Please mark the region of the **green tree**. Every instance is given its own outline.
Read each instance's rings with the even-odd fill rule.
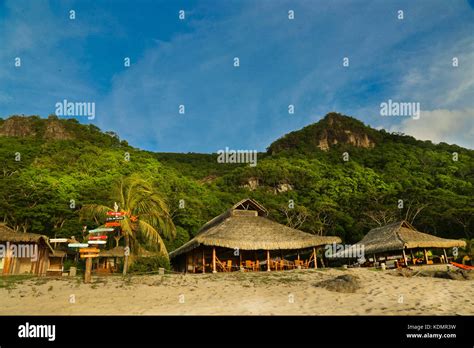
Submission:
[[[120,179],[114,187],[111,194],[111,198],[119,205],[120,210],[126,213],[124,219],[120,221],[122,234],[125,241],[125,247],[128,247],[132,256],[138,255],[142,250],[150,247],[160,252],[168,258],[168,254],[162,236],[168,239],[173,239],[176,234],[176,229],[170,216],[168,208],[161,194],[154,189],[152,185],[137,174],[134,174],[128,177]],[[82,219],[92,218],[98,223],[103,220],[107,212],[114,209],[105,205],[93,204],[87,204],[82,207],[80,215]],[[133,261],[133,257],[129,258],[126,253],[124,267],[124,274],[126,274],[129,263]]]

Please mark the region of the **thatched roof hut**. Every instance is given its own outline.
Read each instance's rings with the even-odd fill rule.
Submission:
[[[275,222],[267,218],[268,212],[261,204],[252,199],[245,199],[233,205],[230,209],[206,223],[200,230],[196,236],[179,248],[170,253],[170,258],[172,259],[189,252],[200,247],[216,247],[237,250],[257,251],[260,250],[268,251],[277,250],[300,250],[318,247],[326,244],[337,243],[341,241],[339,237],[325,237],[313,235]]]
[[[417,231],[413,226],[406,221],[399,221],[384,226],[375,228],[369,231],[363,239],[356,244],[359,245],[364,245],[365,252],[370,254],[377,253],[381,253],[394,250],[425,248],[429,249],[434,248],[442,248],[463,247],[467,246],[465,242],[461,240],[447,239],[438,237],[425,233]]]
[[[374,257],[374,262],[377,260],[376,255],[389,255],[398,252],[403,254],[405,265],[408,265],[406,251],[410,250],[412,263],[416,262],[413,252],[416,248],[422,250],[424,254],[424,263],[432,262],[428,258],[427,249],[443,249],[444,253],[444,257],[442,262],[448,262],[448,257],[445,249],[456,247],[466,247],[466,242],[459,240],[441,238],[425,233],[416,230],[411,224],[403,220],[383,226],[371,229],[363,239],[351,247],[337,253],[332,257],[339,258],[360,258],[358,251],[363,250],[363,254]]]
[[[40,275],[46,275],[50,261],[49,259],[50,253],[54,254],[54,250],[49,243],[47,236],[33,233],[24,233],[16,232],[2,223],[0,225],[0,243],[9,245],[0,256],[0,273],[4,275],[9,275],[29,273]]]
[[[318,236],[303,232],[275,222],[267,218],[268,213],[266,209],[257,202],[251,199],[245,199],[236,204],[226,212],[211,220],[203,226],[196,236],[179,248],[170,253],[170,259],[195,248],[200,245],[221,247],[244,250],[280,250],[303,249],[334,243],[341,243],[340,237],[326,237]]]
[[[124,257],[125,253],[124,248],[123,246],[117,246],[113,248],[106,250],[101,250],[99,256],[100,257],[120,257],[120,258]]]
[[[0,242],[21,243],[33,243],[38,244],[43,243],[49,247],[52,252],[53,250],[49,243],[47,236],[33,233],[26,233],[16,232],[1,222],[0,227]]]

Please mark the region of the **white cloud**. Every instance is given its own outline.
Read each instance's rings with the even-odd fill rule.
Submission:
[[[398,125],[392,126],[390,130],[400,132],[413,136],[418,139],[425,140],[430,140],[436,143],[443,142],[451,144],[456,144],[468,148],[474,149],[474,107],[469,109],[459,110],[438,109],[429,111],[422,111],[421,116],[419,120],[415,120],[408,118],[403,121]]]

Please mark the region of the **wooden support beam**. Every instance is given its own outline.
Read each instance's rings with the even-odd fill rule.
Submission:
[[[85,283],[89,283],[91,282],[91,278],[92,262],[92,258],[88,257],[90,258],[86,258],[86,267],[84,277],[84,281]]]
[[[407,257],[404,249],[402,249],[403,256],[406,268],[407,267],[408,267]]]
[[[212,260],[212,265],[213,271],[211,272],[215,273],[217,272],[216,267],[216,251],[215,247],[213,247]]]
[[[448,262],[448,257],[446,251],[446,250],[444,247],[443,249],[445,260],[446,265]]]
[[[410,249],[411,256],[412,260],[412,264],[415,265],[416,263],[413,251],[413,249]]]
[[[317,255],[316,248],[313,247],[314,263],[314,268],[317,269]]]
[[[300,261],[300,254],[298,250],[297,255],[297,260]]]
[[[426,249],[423,249],[425,261],[426,264],[428,264],[428,257]]]
[[[205,273],[205,250],[203,246],[202,257],[202,265],[203,269],[202,273]]]
[[[271,271],[270,266],[270,252],[271,251],[267,250],[267,271]]]

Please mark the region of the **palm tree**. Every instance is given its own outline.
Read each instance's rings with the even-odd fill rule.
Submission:
[[[123,220],[120,220],[122,234],[125,240],[125,244],[126,250],[129,250],[131,255],[137,255],[143,248],[140,241],[153,245],[168,258],[168,254],[162,236],[170,239],[175,237],[176,231],[167,206],[161,195],[146,181],[137,174],[134,174],[129,177],[120,179],[117,184],[113,189],[111,195],[111,199],[119,204],[120,210],[126,213]],[[80,213],[81,219],[89,218],[95,220],[97,224],[101,223],[109,210],[113,212],[114,208],[97,204],[89,204],[83,206]],[[126,251],[125,255],[123,275],[125,275],[127,271],[129,263],[128,253]]]

